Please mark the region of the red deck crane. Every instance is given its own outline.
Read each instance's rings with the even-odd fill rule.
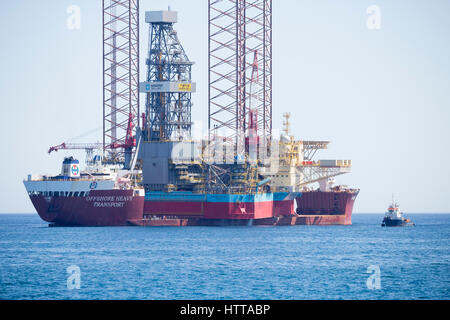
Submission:
[[[50,147],[48,153],[56,152],[60,150],[86,150],[103,149],[103,143],[65,143],[65,142],[59,145]],[[133,122],[133,116],[131,113],[129,117],[128,125],[125,142],[124,144],[119,144],[117,143],[106,146],[106,148],[111,149],[117,149],[121,148],[128,149],[132,148],[136,146],[136,140],[133,134],[134,125]]]

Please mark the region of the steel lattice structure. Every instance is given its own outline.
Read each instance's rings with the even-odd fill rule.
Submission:
[[[139,0],[103,0],[103,126],[103,150],[108,150],[113,158],[121,160],[123,153],[120,149],[130,152],[132,147],[130,133],[133,127],[139,126]]]
[[[146,82],[140,90],[146,93],[146,118],[144,122],[144,135],[146,141],[164,141],[173,140],[177,141],[190,138],[192,124],[191,115],[192,103],[191,96],[195,89],[195,83],[191,82],[191,75],[193,62],[189,60],[173,26],[177,19],[177,13],[172,11],[164,12],[148,12],[147,22],[150,24],[148,58],[146,63],[148,67]],[[170,15],[171,19],[166,19],[164,15]]]
[[[269,148],[272,135],[272,0],[209,0],[209,115],[208,126],[210,134],[210,140],[217,135],[225,138],[227,142],[234,145],[235,156],[243,156],[245,151],[245,136],[248,130],[249,108],[250,94],[252,106],[258,120],[257,126],[261,150],[265,150]],[[257,63],[258,77],[252,84],[252,93],[250,89],[252,72],[255,68],[254,61],[254,56],[258,56]]]

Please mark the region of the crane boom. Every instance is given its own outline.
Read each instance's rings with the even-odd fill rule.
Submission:
[[[103,145],[102,143],[62,143],[62,144],[55,146],[50,147],[48,151],[49,154],[53,153],[51,152],[56,152],[60,150],[89,150],[100,149],[104,146]]]

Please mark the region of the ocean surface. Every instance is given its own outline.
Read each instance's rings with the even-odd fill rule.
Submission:
[[[450,299],[450,214],[404,215],[416,222],[416,227],[384,228],[380,226],[384,214],[354,215],[352,226],[234,227],[147,228],[131,227],[106,228],[50,228],[35,215],[0,215],[0,299],[196,299],[284,299]],[[75,274],[69,274],[67,268],[74,266]]]

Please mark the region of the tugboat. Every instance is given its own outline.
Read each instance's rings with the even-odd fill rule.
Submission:
[[[410,220],[403,217],[403,213],[400,211],[398,203],[395,200],[393,196],[392,203],[389,207],[388,210],[385,214],[385,216],[381,225],[383,227],[396,227],[411,226],[415,226],[415,224]]]

